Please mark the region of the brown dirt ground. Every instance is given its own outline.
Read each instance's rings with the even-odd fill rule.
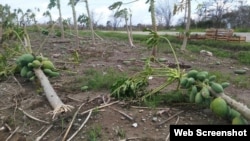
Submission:
[[[141,69],[144,64],[140,60],[141,57],[147,57],[150,51],[136,43],[137,48],[129,48],[125,42],[106,39],[103,41],[98,40],[96,45],[92,46],[87,38],[81,41],[82,47],[78,50],[81,60],[80,64],[69,63],[72,59],[72,43],[55,43],[51,42],[60,39],[50,38],[45,44],[42,50],[43,55],[50,58],[55,64],[57,68],[62,69],[60,77],[49,79],[52,85],[64,103],[76,107],[72,111],[58,115],[55,120],[52,120],[51,114],[46,114],[52,110],[44,94],[38,84],[26,80],[17,75],[0,82],[0,139],[4,140],[8,137],[17,129],[9,141],[33,141],[43,133],[51,124],[52,127],[41,140],[44,141],[61,141],[76,110],[82,103],[86,103],[81,109],[79,113],[81,113],[87,110],[104,104],[102,98],[109,95],[109,91],[82,91],[78,89],[73,89],[77,76],[84,75],[84,70],[91,68],[105,71],[106,69],[111,67],[119,71],[124,71],[131,74]],[[94,110],[90,118],[73,140],[76,141],[88,141],[92,129],[100,132],[97,140],[104,141],[118,141],[123,139],[141,141],[165,141],[169,134],[169,125],[174,124],[183,124],[187,125],[202,124],[231,124],[230,122],[215,116],[209,109],[203,108],[193,104],[183,103],[179,103],[170,105],[166,104],[155,108],[150,108],[136,107],[123,101],[119,102],[99,110]],[[190,53],[189,55],[179,54],[179,58],[181,62],[196,68],[207,70],[215,70],[235,75],[232,68],[250,67],[248,66],[239,66],[235,60],[204,56]],[[250,90],[237,88],[236,86],[231,85],[224,91],[231,96],[241,102],[249,105],[250,101]],[[68,135],[68,138],[77,130],[86,118],[88,113],[85,114],[78,114]],[[34,49],[38,48],[42,38],[37,36],[32,36],[32,45]],[[159,53],[158,56],[167,58],[169,62],[174,62],[170,53]],[[136,61],[130,65],[123,64],[122,61],[130,58],[136,58]],[[44,123],[30,118],[23,113],[25,112],[48,123]],[[118,112],[113,108],[120,110],[133,118],[133,121],[127,118]],[[216,61],[221,61],[221,65],[215,65]],[[131,126],[135,123],[139,125],[136,127]],[[159,83],[157,79],[151,83]],[[249,70],[246,75],[249,79]],[[116,101],[114,98],[109,103]],[[70,71],[75,73],[69,73],[66,69]],[[22,113],[21,109],[25,110]]]

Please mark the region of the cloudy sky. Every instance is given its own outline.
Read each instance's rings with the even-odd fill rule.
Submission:
[[[47,9],[50,0],[0,0],[0,4],[4,5],[6,4],[10,5],[12,9],[14,9],[21,8],[24,12],[28,9],[35,11],[35,8],[39,8],[41,12],[36,12],[36,17],[38,21],[43,23],[48,21],[49,19],[42,16],[42,15]],[[110,16],[112,15],[112,11],[109,10],[108,7],[109,6],[115,2],[120,1],[122,1],[120,0],[87,0],[89,1],[89,5],[90,11],[94,12],[95,16],[94,18],[100,22],[97,23],[105,25],[108,20],[110,20]],[[148,4],[145,4],[146,0],[137,0],[139,1],[126,5],[124,5],[123,8],[130,8],[132,11],[133,15],[132,19],[133,21],[134,26],[135,25],[139,23],[145,24],[149,24],[151,23],[150,14],[148,11]],[[68,19],[66,18],[72,17],[72,10],[70,6],[68,4],[69,0],[60,0],[61,2],[62,15],[64,19]],[[86,3],[82,2],[77,4],[76,9],[77,15],[79,15],[86,12],[85,4]],[[54,8],[50,11],[54,20],[58,18],[59,17],[58,10]],[[173,25],[182,15],[183,17],[183,13],[173,17],[173,22],[172,20]],[[195,9],[197,4],[197,2],[201,2],[202,0],[198,1],[192,1],[192,5],[193,9]],[[125,4],[127,2],[133,1],[135,0],[122,0]],[[169,0],[169,2],[173,3],[179,0]],[[156,0],[156,4],[159,4],[159,1],[164,1],[162,0]],[[192,17],[193,19],[195,16],[193,12]],[[248,1],[250,4],[249,0]]]
[[[35,7],[36,8],[40,8],[40,12],[34,12],[36,13],[36,17],[38,21],[43,23],[44,22],[48,21],[48,19],[41,15],[47,10],[47,7],[50,0],[0,0],[0,3],[3,5],[7,4],[11,6],[12,10],[14,9],[21,8],[24,12],[28,9],[35,11]],[[106,24],[107,21],[110,20],[110,15],[112,15],[112,11],[110,11],[107,7],[116,2],[121,0],[89,0],[89,5],[90,11],[94,12],[96,16],[95,15],[95,19],[99,21],[100,24]],[[139,1],[126,5],[124,5],[123,8],[130,8],[133,14],[132,21],[133,19],[133,24],[139,24],[137,23],[147,24],[151,23],[150,14],[148,11],[148,4],[145,4],[146,0],[137,0]],[[66,19],[70,17],[72,17],[72,10],[70,6],[68,4],[69,0],[61,0],[61,6],[63,18]],[[76,9],[77,15],[79,15],[83,13],[86,13],[85,4],[86,3],[82,2],[77,4]],[[58,9],[54,8],[50,11],[53,19],[57,19],[59,14],[58,13]],[[134,0],[123,0],[124,3],[129,2]],[[174,0],[169,0],[172,1]]]

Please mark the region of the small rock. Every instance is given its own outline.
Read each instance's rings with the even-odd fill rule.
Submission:
[[[3,131],[7,128],[3,126],[1,128],[0,126],[0,131]]]
[[[217,60],[216,65],[220,65],[221,63],[222,62],[218,61]]]
[[[139,110],[139,113],[141,113],[145,110]]]
[[[157,122],[158,118],[157,117],[153,117],[152,120],[153,122]]]
[[[250,70],[249,68],[245,67],[242,69],[246,70]]]
[[[52,57],[57,58],[62,54],[53,54]]]
[[[213,56],[213,53],[209,51],[205,50],[201,50],[200,53],[201,55],[208,56]]]
[[[136,127],[134,128],[138,127],[138,124],[137,123],[133,123],[132,126],[132,127]]]
[[[158,110],[156,114],[161,116],[161,115],[167,111],[164,110],[160,110],[159,112]]]

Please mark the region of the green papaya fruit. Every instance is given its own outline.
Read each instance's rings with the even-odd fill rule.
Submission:
[[[41,62],[39,60],[35,60],[32,62],[32,66],[35,68],[39,68],[41,66]]]
[[[188,78],[193,77],[191,78],[196,78],[196,76],[198,73],[198,71],[196,70],[190,70],[187,74],[187,75]]]
[[[195,97],[195,103],[200,104],[203,102],[203,98],[200,92],[198,92]]]
[[[196,77],[198,80],[203,81],[207,78],[208,74],[208,72],[206,71],[201,71],[200,73],[199,71]]]
[[[195,103],[195,97],[197,93],[197,87],[196,86],[192,86],[191,91],[189,97],[189,101],[193,103],[194,101]]]
[[[184,77],[180,79],[180,86],[183,88],[185,88],[188,81],[189,80],[185,77]]]
[[[29,65],[27,64],[30,63],[36,58],[31,54],[25,54],[21,55],[20,58],[19,56],[16,62],[20,65],[23,66]]]
[[[43,61],[42,62],[42,68],[45,69],[55,70],[55,66],[54,65],[51,61],[47,60]]]
[[[221,85],[223,88],[223,89],[227,88],[230,84],[229,82],[225,82],[221,83]]]
[[[49,69],[43,69],[44,72],[47,76],[52,77],[56,77],[60,75],[60,73],[58,72],[53,71]]]
[[[215,75],[211,75],[210,77],[209,75],[209,81],[213,81],[217,78],[216,77]]]
[[[28,78],[32,78],[30,77],[34,76],[34,72],[30,70],[30,71],[27,72],[26,77]]]
[[[210,93],[207,87],[203,87],[201,90],[201,95],[205,98],[209,98],[210,97]]]
[[[22,77],[26,77],[27,75],[28,70],[29,71],[27,66],[26,66],[22,67],[22,68],[20,72],[20,74]]]
[[[212,90],[217,93],[222,93],[224,90],[222,86],[218,83],[214,82],[212,82],[211,85]]]

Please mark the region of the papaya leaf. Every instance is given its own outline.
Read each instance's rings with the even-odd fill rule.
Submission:
[[[113,10],[117,8],[119,9],[123,3],[122,1],[119,1],[114,3],[108,7],[110,9],[108,10]]]

